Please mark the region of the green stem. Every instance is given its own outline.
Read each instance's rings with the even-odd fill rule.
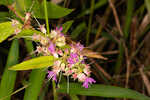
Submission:
[[[48,1],[44,0],[44,6],[45,18],[47,31],[48,35],[50,33],[49,28],[48,16],[47,7],[47,2]]]
[[[90,10],[91,12],[88,25],[88,31],[86,35],[86,45],[90,44],[89,43],[89,38],[91,30],[92,23],[93,11],[94,13],[95,0],[91,0],[91,6]]]
[[[52,82],[53,86],[53,90],[54,100],[58,100],[58,98],[56,90],[56,84],[54,80]]]

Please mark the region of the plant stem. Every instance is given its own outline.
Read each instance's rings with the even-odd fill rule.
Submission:
[[[44,0],[44,6],[45,18],[47,31],[48,35],[50,33],[49,28],[48,16],[47,7],[47,2],[48,1]]]
[[[86,36],[86,45],[90,44],[89,43],[89,38],[91,30],[92,23],[93,11],[94,13],[95,0],[91,0],[91,6],[90,11],[91,13],[89,18],[88,29]]]
[[[53,89],[54,100],[58,100],[58,98],[56,90],[56,84],[54,80],[52,81]]]

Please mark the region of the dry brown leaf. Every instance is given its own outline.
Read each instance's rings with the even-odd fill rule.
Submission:
[[[93,51],[85,48],[84,50],[83,48],[82,54],[88,57],[92,58],[96,58],[100,59],[107,60],[107,58],[102,56],[101,54],[97,52],[93,52]]]

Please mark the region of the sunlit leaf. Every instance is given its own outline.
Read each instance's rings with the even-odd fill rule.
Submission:
[[[86,89],[87,88],[84,88],[81,84],[75,83],[69,83],[69,87],[67,87],[67,83],[63,83],[65,84],[60,84],[60,89],[59,87],[58,92],[65,93],[67,93],[67,89],[69,88],[69,94],[81,95],[92,96],[108,97],[113,98],[127,98],[137,100],[150,100],[150,98],[133,90],[125,88],[115,87],[116,86],[102,85],[94,84],[90,87]]]
[[[6,39],[14,33],[15,28],[13,26],[12,28],[12,23],[10,22],[2,22],[4,23],[0,23],[0,43]],[[21,24],[20,23],[20,25],[21,25]]]
[[[53,56],[43,56],[35,58],[34,58],[23,62],[19,64],[15,65],[8,69],[13,70],[27,70],[34,69],[45,68],[53,65],[53,59],[54,61]]]
[[[20,32],[20,33],[13,37],[14,38],[25,38],[31,40],[32,39],[32,35],[35,34],[41,34],[45,35],[39,31],[30,29],[25,29]]]

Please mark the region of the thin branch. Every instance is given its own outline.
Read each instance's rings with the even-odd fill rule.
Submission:
[[[118,29],[121,36],[123,36],[123,32],[121,28],[118,16],[117,12],[113,3],[112,0],[109,0],[110,7],[111,7],[114,15],[116,24]]]

